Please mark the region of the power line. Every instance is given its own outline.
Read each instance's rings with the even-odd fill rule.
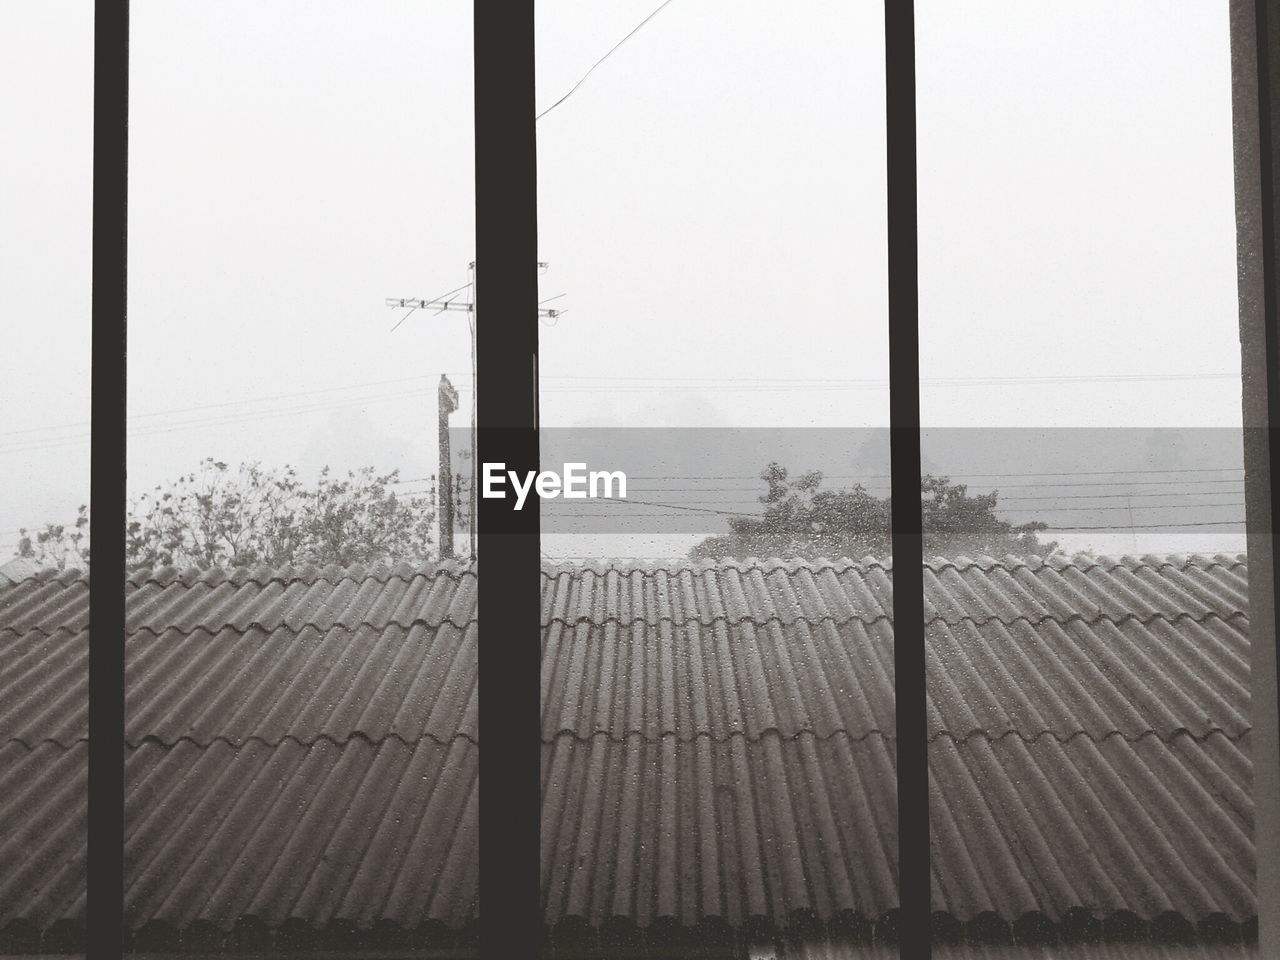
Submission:
[[[1242,500],[1227,503],[1135,506],[1134,510],[1150,512],[1157,511],[1221,509],[1246,506]],[[578,506],[571,510],[563,510],[550,506],[547,516],[570,516],[610,518],[624,516],[628,517],[641,515],[604,509],[583,511]],[[677,511],[688,511],[707,512],[733,516],[747,516],[761,518],[769,515],[763,511],[748,511],[716,510],[689,505],[665,504],[643,500],[648,505],[667,507]],[[1032,518],[1038,520],[1061,513],[1098,513],[1130,510],[1128,506],[1109,506],[1105,507],[1078,507],[1050,508]],[[651,517],[664,516],[671,517],[679,514],[672,512],[642,515]],[[643,501],[608,501],[613,503],[638,502]],[[1024,513],[1029,512],[1024,509],[1015,512]]]
[[[1129,499],[1164,497],[1204,496],[1215,495],[1231,495],[1241,491],[1233,489],[1218,491],[1188,491],[1184,493],[1164,492],[1111,493],[1099,494],[1067,494],[1056,496],[1048,496],[999,498],[999,504],[1014,503],[1047,502],[1052,503],[1066,500]],[[1168,504],[1169,507],[1177,504]],[[1154,507],[1159,505],[1149,505]]]
[[[1180,481],[1176,480],[1074,481],[1031,483],[997,485],[997,489],[1043,489],[1085,487],[1112,487],[1128,484],[1134,486],[1187,486],[1224,483],[1239,484],[1243,482],[1241,478],[1205,478]],[[722,480],[749,480],[749,477],[732,477],[726,476],[701,478],[679,477],[629,477],[628,480],[658,480],[667,479],[680,480],[699,479]],[[888,486],[862,486],[866,492],[888,491]],[[856,481],[869,478],[845,478],[824,476],[824,480],[829,479],[851,479]],[[687,488],[692,491],[709,491],[716,488]],[[942,474],[952,480],[956,479],[956,475]],[[664,491],[678,488],[658,488]],[[744,487],[739,489],[746,490],[755,488]],[[1080,476],[1092,475],[1081,472]]]
[[[947,472],[942,474],[952,479],[958,478],[991,477],[1080,476],[1145,474],[1179,474],[1232,471],[1244,472],[1242,466],[1198,468],[1156,468],[1136,470],[1104,470],[1005,472],[989,474]],[[628,478],[638,480],[747,480],[759,483],[764,479],[757,475],[635,475]],[[891,479],[890,474],[854,474],[844,475],[823,473],[824,480],[864,480]]]
[[[371,381],[334,387],[254,397],[129,415],[126,420],[131,421],[236,406],[280,400],[322,395],[345,391],[385,386],[433,379],[429,376],[414,376],[384,380]],[[87,420],[65,424],[50,425],[0,432],[0,438],[38,432],[47,432],[91,426],[91,422]]]
[[[1225,466],[1224,467],[1099,470],[1008,472],[986,474],[949,472],[944,474],[950,479],[1021,477],[1137,475],[1193,474],[1226,471],[1243,472],[1243,466]],[[683,475],[630,475],[628,480],[671,480],[686,481],[709,480],[736,480],[753,481],[756,488],[764,480],[758,475]],[[847,480],[886,480],[891,478],[889,474],[855,474],[845,475],[824,473],[824,479]],[[426,476],[404,479],[402,483],[425,481],[433,478]],[[1211,482],[1243,482],[1235,478],[1211,478]],[[748,488],[716,488],[696,487],[686,489],[695,490],[742,489]],[[1057,484],[1043,484],[1050,487]]]
[[[782,378],[739,376],[718,378],[710,377],[689,377],[585,375],[547,375],[540,376],[540,383],[584,384],[579,387],[558,386],[540,388],[545,391],[574,392],[598,391],[607,389],[611,392],[644,392],[673,390],[672,384],[687,384],[690,388],[709,392],[719,390],[737,392],[745,389],[772,392],[806,389],[826,390],[842,388],[887,388],[887,380],[875,379],[806,377]],[[935,386],[995,386],[1024,384],[1174,382],[1239,379],[1237,375],[1223,374],[1185,374],[1145,375],[1091,375],[1051,377],[979,377],[921,378],[920,384]]]
[[[1039,496],[999,497],[999,503],[1020,502],[1056,502],[1064,500],[1086,500],[1138,498],[1173,497],[1224,495],[1238,493],[1237,488],[1227,490],[1197,490],[1182,492],[1147,491],[1111,493],[1063,494],[1052,496]],[[746,493],[759,489],[742,487],[725,488],[703,487],[655,487],[653,488],[632,488],[633,492],[644,493]],[[864,488],[867,493],[888,491],[887,486],[872,489]],[[1243,481],[1232,481],[1239,485]],[[1044,488],[1053,486],[1045,483]],[[842,493],[849,491],[829,491]],[[723,500],[735,499],[727,497]]]
[[[1048,515],[1066,512],[1093,513],[1118,510],[1163,511],[1196,509],[1200,510],[1239,506],[1245,506],[1244,501],[1179,504],[1135,504],[1131,507],[1127,505],[1079,507],[1051,507],[1039,508],[1038,513]],[[604,505],[614,503],[635,503],[647,501],[601,499],[586,501],[599,504],[602,509],[595,511],[588,511],[587,515],[602,515],[608,511]],[[695,501],[690,503],[670,504],[674,509],[691,510],[703,505],[719,503],[729,506],[735,501]],[[1021,514],[1037,512],[1037,508],[1022,507],[1011,510]],[[763,516],[767,514],[762,511],[752,511],[750,515]],[[562,513],[553,505],[548,508],[558,514]],[[1000,511],[1003,505],[997,504],[996,510]]]
[[[1049,515],[1060,513],[1070,512],[1075,513],[1094,513],[1104,511],[1121,511],[1134,510],[1149,511],[1164,510],[1213,509],[1227,507],[1245,506],[1245,501],[1232,501],[1224,503],[1166,504],[1146,505],[1135,505],[1131,508],[1123,505],[1113,506],[1047,508],[1044,512]],[[1028,512],[1028,508],[1023,508],[1020,513]]]
[[[1162,523],[1132,524],[1073,525],[1069,526],[1047,523],[1044,529],[1057,532],[1103,531],[1113,531],[1128,532],[1139,529],[1160,530],[1211,527],[1243,527],[1246,522],[1245,517],[1216,521],[1166,522]],[[646,519],[671,518],[670,514],[657,513],[632,515],[625,518],[612,518],[629,520],[638,519]],[[589,517],[568,515],[573,519],[590,519]]]
[[[535,122],[540,120],[568,99],[604,61],[670,4],[673,0],[665,0],[594,63],[578,81],[563,95],[549,107],[535,117]]]
[[[1122,499],[1132,502],[1141,509],[1181,508],[1191,506],[1218,506],[1226,503],[1204,501],[1194,504],[1171,502],[1142,502],[1156,499],[1181,498],[1196,496],[1225,496],[1241,494],[1240,481],[1221,481],[1235,484],[1232,489],[1217,490],[1159,491],[1134,491],[1115,493],[1060,494],[1055,496],[998,497],[998,509],[1014,504],[1049,504],[1043,509],[1054,510],[1053,504],[1065,501],[1089,501]],[[763,502],[758,497],[742,496],[740,497],[680,498],[680,505],[686,507],[700,505],[725,504],[757,504]],[[632,493],[651,493],[666,494],[678,492],[704,493],[725,492],[747,492],[746,488],[659,488],[632,489]],[[870,495],[888,495],[888,487],[863,489]],[[1093,507],[1074,507],[1080,510],[1118,508],[1100,505]],[[1044,484],[1027,484],[1028,488],[1049,488],[1056,485]],[[397,486],[428,481],[414,480],[410,481],[397,481]],[[603,498],[589,502],[607,503],[616,501]],[[640,502],[628,496],[623,502]],[[1034,509],[1026,506],[1023,510]]]
[[[831,389],[842,386],[887,386],[886,380],[862,380],[842,378],[778,378],[754,377],[708,378],[555,375],[546,375],[539,378],[545,382],[582,382],[635,384],[635,386],[611,388],[610,392],[657,392],[670,390],[664,384],[681,382],[705,384],[700,389],[709,390],[769,392],[787,389]],[[129,422],[160,417],[298,398],[333,394],[342,392],[433,379],[428,376],[413,376],[252,397],[128,415]],[[1139,375],[1115,375],[1045,378],[1032,377],[923,379],[922,383],[972,384],[1015,383],[1168,381],[1203,379],[1232,379],[1237,375],[1202,373],[1197,374]],[[23,428],[0,432],[2,438],[88,427],[90,422],[86,420],[67,423]],[[467,374],[449,372],[450,379],[461,382],[460,391],[470,390]],[[588,388],[549,387],[540,392],[581,392],[585,389],[600,390],[599,386]]]
[[[1139,529],[1157,529],[1180,528],[1236,526],[1245,524],[1245,518],[1231,520],[1145,524],[1099,525],[1093,526],[1073,526],[1067,527],[1048,524],[1046,529],[1062,532],[1115,530],[1120,531],[1127,531]]]
[[[1189,528],[1220,527],[1243,527],[1246,522],[1245,517],[1218,521],[1167,522],[1163,523],[1135,524],[1063,525],[1047,523],[1044,529],[1048,531],[1061,532],[1110,531],[1128,532],[1141,529],[1152,530],[1169,530]],[[646,519],[669,518],[669,514],[659,514],[636,515],[625,519]],[[585,517],[573,517],[573,519],[590,519]]]
[[[1073,374],[1030,376],[929,377],[922,377],[920,382],[939,383],[1002,382],[1155,382],[1219,379],[1238,379],[1240,374],[1227,372],[1220,373],[1200,371],[1194,372],[1155,374],[1146,373],[1132,374]],[[859,378],[744,376],[715,377],[709,376],[625,375],[600,374],[596,375],[576,374],[552,375],[540,376],[540,380],[600,381],[633,381],[734,383],[745,381],[767,383],[846,383],[887,385],[889,380],[882,378]]]
[[[739,383],[682,385],[616,386],[605,384],[577,386],[540,386],[539,394],[598,394],[621,395],[675,394],[813,394],[830,393],[834,394],[873,389],[887,391],[887,385],[879,383],[857,384],[816,384],[764,385],[764,384]],[[999,383],[973,380],[941,384],[921,380],[921,387],[947,386],[964,387],[996,387],[1025,385],[1040,386],[1045,384],[1029,381],[1008,381]]]
[[[311,413],[427,395],[427,390],[410,391],[326,401],[274,410],[254,411],[240,411],[221,416],[195,419],[177,424],[129,428],[128,435],[131,439],[196,428],[225,425]],[[90,437],[88,433],[42,441],[27,442],[17,441],[16,445],[0,445],[0,452],[13,453],[49,448],[84,442]]]

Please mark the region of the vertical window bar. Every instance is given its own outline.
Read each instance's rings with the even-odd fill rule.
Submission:
[[[477,448],[481,484],[484,463],[504,463],[506,470],[538,470],[536,414],[538,325],[533,2],[497,3],[478,0],[475,5],[475,47]],[[531,497],[517,513],[513,500],[479,498],[477,502],[478,552],[484,571],[479,584],[478,619],[482,638],[479,651],[480,721],[480,914],[482,955],[487,958],[535,957],[543,937],[540,903],[540,653],[541,588],[538,497]]]
[[[1280,3],[1275,0],[1233,0],[1230,5],[1232,46],[1235,173],[1246,505],[1250,598],[1255,854],[1260,956],[1280,956],[1280,703],[1277,696],[1276,599],[1280,594],[1280,571],[1275,553],[1280,519],[1280,316],[1277,311],[1277,251],[1275,237],[1277,182],[1280,177],[1274,140],[1280,96],[1276,44],[1280,39]]]
[[[86,924],[87,954],[90,960],[114,960],[122,956],[123,938],[125,535],[126,298],[128,29],[128,0],[98,0],[95,7],[94,121],[92,269],[91,521],[92,573],[90,584],[89,718]]]
[[[926,960],[930,955],[930,858],[928,796],[928,746],[926,722],[926,673],[924,639],[918,324],[914,7],[912,0],[886,0],[885,7],[889,340],[894,638],[897,756],[899,906],[898,937],[903,960]]]

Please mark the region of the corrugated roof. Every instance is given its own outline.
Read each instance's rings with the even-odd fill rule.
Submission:
[[[35,575],[39,572],[40,568],[35,562],[27,558],[16,557],[0,564],[0,588],[16,583]]]
[[[187,942],[327,929],[440,939],[477,918],[477,571],[454,564],[430,568],[142,572],[131,579],[128,601],[127,922],[143,942],[166,949]],[[556,929],[720,924],[742,930],[820,922],[884,924],[896,905],[891,569],[873,560],[546,567],[543,580],[543,880],[545,920]],[[926,572],[935,906],[944,929],[1065,929],[1115,916],[1158,926],[1248,922],[1255,915],[1249,734],[1247,572],[1243,556],[933,561]],[[88,590],[84,577],[47,573],[0,589],[0,861],[20,865],[0,878],[0,928],[13,940],[79,923],[83,913],[84,763]]]
[[[1110,942],[1044,946],[1028,945],[934,944],[933,960],[1246,960],[1256,955],[1255,948],[1242,944],[1175,944]],[[777,948],[771,957],[768,948],[758,951],[752,960],[884,960],[899,960],[896,946],[871,946],[837,939],[805,942]]]

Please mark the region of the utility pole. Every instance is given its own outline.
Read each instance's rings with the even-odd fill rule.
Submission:
[[[439,551],[441,559],[448,559],[454,556],[453,540],[454,530],[454,503],[448,416],[458,408],[458,393],[446,376],[442,373],[438,389],[438,424],[439,476],[437,505],[439,520]]]
[[[476,264],[473,260],[468,266],[468,299],[462,300],[455,295],[448,295],[431,299],[413,298],[386,298],[385,303],[388,308],[415,310],[434,310],[436,314],[451,311],[467,313],[471,339],[472,380],[471,399],[472,414],[471,421],[471,444],[472,476],[470,486],[468,526],[472,558],[476,556],[475,533],[476,501],[479,465],[475,454],[477,449],[476,426],[476,309],[475,282]],[[538,313],[539,318],[556,319],[568,311],[539,306]],[[539,274],[545,273],[549,266],[547,262],[538,262],[537,266]],[[443,479],[446,468],[442,459],[440,470],[443,490]]]

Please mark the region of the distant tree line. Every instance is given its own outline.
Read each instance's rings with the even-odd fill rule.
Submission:
[[[730,534],[708,538],[692,549],[690,556],[695,559],[764,557],[837,558],[888,557],[891,553],[891,498],[873,495],[860,484],[848,489],[822,489],[823,474],[817,470],[792,479],[787,468],[773,461],[759,474],[767,489],[758,499],[765,506],[761,515],[729,517]],[[1037,521],[1016,525],[997,518],[998,492],[970,494],[965,484],[953,483],[947,477],[924,476],[920,489],[925,555],[1047,555],[1056,549],[1056,542],[1042,542],[1037,535],[1048,525]]]
[[[254,462],[235,467],[207,457],[197,469],[134,499],[129,506],[126,530],[126,564],[132,569],[170,565],[206,569],[259,565],[388,563],[425,561],[435,556],[436,494],[404,496],[396,492],[399,471],[381,474],[368,467],[335,478],[326,467],[313,485],[300,481],[294,468],[271,469]],[[22,530],[15,554],[46,566],[87,568],[90,562],[89,507],[81,506],[72,524],[47,524],[40,529]]]
[[[130,569],[171,565],[204,569],[261,565],[419,563],[435,558],[436,493],[403,496],[397,492],[399,471],[380,474],[368,467],[335,478],[326,467],[313,485],[300,481],[293,467],[267,468],[256,462],[233,467],[208,457],[195,470],[134,499],[129,506],[126,530],[126,563]],[[694,560],[775,556],[796,558],[887,556],[891,554],[891,501],[857,485],[848,489],[823,489],[823,473],[814,471],[792,479],[787,469],[774,461],[762,471],[761,515],[729,517],[730,533],[705,539],[689,552]],[[936,475],[922,478],[921,503],[926,555],[1049,555],[1058,545],[1038,538],[1047,525],[1037,521],[1014,525],[997,517],[998,493],[970,494],[967,486]],[[90,562],[89,509],[81,506],[74,522],[21,530],[16,554],[44,566],[87,568]]]

